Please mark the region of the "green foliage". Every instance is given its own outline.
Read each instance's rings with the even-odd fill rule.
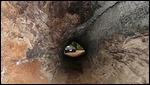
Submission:
[[[76,48],[76,50],[82,50],[84,48],[82,46],[75,42],[73,42],[70,44]]]

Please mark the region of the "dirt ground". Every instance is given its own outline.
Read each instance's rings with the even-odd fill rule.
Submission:
[[[86,51],[82,50],[76,50],[76,52],[65,53],[63,54],[67,55],[71,57],[75,57],[79,56]]]
[[[41,70],[41,62],[37,60],[30,61],[25,61],[22,63],[19,62],[21,61],[14,60],[11,58],[7,56],[2,56],[1,59],[1,80],[2,84],[25,84],[45,84],[52,83],[41,73],[40,68]],[[122,53],[120,49],[122,48],[127,50],[130,51],[134,51],[136,52],[134,48],[138,49],[139,50],[138,52],[142,53],[143,51],[143,56],[141,60],[138,59],[132,54],[133,57],[131,57],[128,59],[132,61],[131,63],[133,64],[129,65],[129,67],[131,66],[136,66],[136,67],[132,69],[132,67],[131,68],[132,72],[141,77],[137,77],[137,80],[142,78],[144,80],[139,80],[139,84],[140,83],[142,82],[147,83],[149,78],[147,73],[142,73],[145,71],[137,71],[140,69],[149,69],[146,67],[149,63],[148,59],[149,54],[148,51],[149,51],[148,47],[149,43],[149,38],[148,34],[144,34],[146,35],[136,35],[120,39],[121,40],[122,40],[123,44],[121,44],[117,43],[118,46],[121,46],[116,48],[116,45],[111,43],[111,42],[105,42],[105,46],[104,44],[103,47],[102,51],[106,50],[110,52],[110,54],[114,56],[114,59],[124,63],[129,62],[125,60],[127,58],[118,57],[118,55],[123,55],[120,53]],[[73,62],[72,61],[72,65],[66,67],[62,67],[63,69],[60,68],[56,76],[59,76],[59,79],[55,79],[58,80],[54,83],[67,83],[71,84],[76,83],[90,83],[91,80],[87,78],[88,74],[82,69],[83,67],[82,68],[79,62],[78,64],[78,67],[73,65],[77,65],[77,64],[73,64]],[[71,55],[74,56],[79,55],[84,51],[78,51],[75,53],[67,53],[67,55]],[[101,76],[104,78],[100,79],[99,79],[101,83],[114,83],[112,82],[105,81],[105,77]],[[134,63],[132,58],[135,58],[136,62],[138,62],[136,65],[135,61]],[[127,73],[126,76],[125,74],[126,78],[130,78]],[[107,71],[104,71],[109,73],[109,70],[103,69]],[[114,42],[117,38],[119,39],[119,37],[115,37]],[[101,68],[99,72],[100,74],[102,69]],[[130,73],[128,72],[124,70],[125,72]],[[119,52],[119,53],[116,52],[120,51]],[[122,81],[124,81],[123,78]],[[125,61],[127,62],[122,62]],[[109,65],[107,68],[108,69]],[[70,68],[69,70],[68,67]],[[122,76],[124,75],[119,75]],[[101,78],[100,75],[99,77]],[[129,83],[131,82],[126,82]],[[110,45],[111,44],[111,47]],[[137,54],[138,56],[138,53]],[[144,55],[145,54],[147,55]],[[120,70],[121,72],[121,69]],[[118,71],[119,73],[119,70]],[[109,76],[108,77],[109,79]],[[87,80],[84,80],[85,79]]]

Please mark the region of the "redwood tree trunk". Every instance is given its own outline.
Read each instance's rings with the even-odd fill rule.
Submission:
[[[149,2],[147,1],[83,1],[61,1],[63,2],[55,1],[2,1],[1,4],[1,44],[1,60],[1,70],[2,77],[1,79],[2,83],[83,83],[99,83],[103,84],[114,83],[112,84],[121,83],[149,83],[149,72],[148,68],[149,60],[148,38],[149,18]],[[74,41],[78,43],[85,49],[86,55],[75,58],[69,58],[64,55],[64,47]],[[31,76],[34,80],[30,80]],[[41,75],[43,76],[41,79]]]

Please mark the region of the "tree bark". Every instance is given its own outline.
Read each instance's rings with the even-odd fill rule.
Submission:
[[[46,77],[49,82],[47,83],[99,83],[104,84],[129,83],[149,83],[149,73],[148,66],[149,62],[148,45],[149,39],[148,41],[149,19],[149,2],[147,1],[92,1],[61,1],[63,2],[55,1],[2,1],[1,4],[1,43],[1,53],[2,53],[1,57],[2,67],[1,74],[3,73],[1,80],[4,83],[21,83],[24,81],[24,83],[34,83],[29,80],[23,80],[25,77],[23,76],[19,77],[21,75],[25,72],[29,75],[33,76],[37,79],[34,75],[33,67],[35,69],[34,64],[38,69],[39,65],[35,64],[29,62],[35,62],[36,59],[41,62],[40,69],[35,71],[35,73],[40,70]],[[77,58],[69,58],[64,55],[64,48],[73,41],[79,43],[85,50],[86,54]],[[13,75],[15,74],[15,75],[20,78],[18,81]],[[22,67],[23,69],[18,71],[17,69]],[[4,75],[7,72],[8,76]],[[22,72],[20,75],[16,74]],[[27,69],[33,69],[31,70],[25,70]],[[9,75],[10,79],[7,79]],[[29,65],[25,65],[29,63]],[[14,73],[14,69],[16,69]]]
[[[149,83],[148,79],[149,79],[148,75],[149,75],[148,65],[149,61],[148,44],[149,43],[148,39],[149,21],[149,6],[148,2],[142,1],[143,2],[125,1],[118,2],[113,1],[103,2],[99,1],[98,4],[102,6],[101,7],[95,10],[95,12],[91,19],[90,19],[85,23],[77,27],[76,37],[76,41],[83,46],[86,50],[87,59],[88,59],[83,66],[85,78],[91,82],[94,83],[109,84],[124,83]],[[147,41],[145,42],[141,42],[146,39]],[[85,75],[87,74],[91,76],[89,76]]]

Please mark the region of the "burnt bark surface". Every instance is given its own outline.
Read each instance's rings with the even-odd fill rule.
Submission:
[[[91,74],[91,76],[88,76],[92,82],[99,83],[106,83],[104,84],[113,83],[149,83],[148,78],[149,80],[149,76],[147,76],[149,71],[148,69],[149,67],[147,63],[149,58],[148,56],[149,54],[147,50],[148,50],[148,44],[149,40],[145,39],[147,40],[147,44],[143,44],[146,42],[141,43],[143,38],[150,37],[145,35],[148,35],[149,25],[149,5],[147,1],[137,2],[120,1],[120,2],[116,1],[104,2],[100,1],[97,3],[101,5],[101,7],[95,10],[94,14],[91,19],[90,19],[85,23],[82,24],[77,27],[76,38],[77,41],[86,48],[87,52],[87,56],[86,57],[90,60],[83,64],[84,69],[83,69],[85,74]],[[145,53],[144,54],[143,56],[138,50],[140,50]],[[129,79],[126,79],[122,76],[124,76]],[[144,61],[143,63],[143,59],[144,57]],[[145,69],[144,71],[141,69]],[[142,63],[143,65],[139,64]],[[143,58],[141,57],[144,56]],[[88,80],[87,76],[86,77]]]

